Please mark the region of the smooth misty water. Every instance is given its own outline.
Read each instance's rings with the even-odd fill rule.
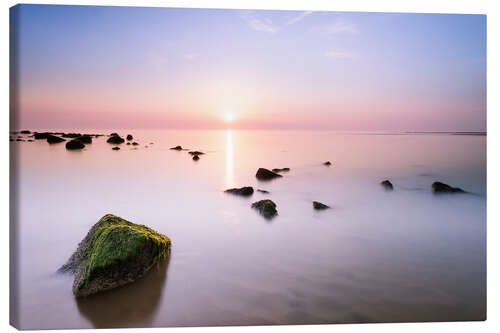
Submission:
[[[82,152],[66,151],[63,144],[48,145],[45,141],[10,143],[17,166],[17,221],[19,236],[19,316],[22,328],[66,328],[324,323],[410,321],[485,320],[486,304],[486,137],[466,135],[361,135],[318,132],[246,131],[130,131],[141,144],[136,151],[123,144],[121,151],[112,151],[105,137],[98,138]],[[112,213],[134,222],[147,225],[172,238],[173,246],[170,261],[134,284],[79,301],[71,293],[72,277],[55,273],[76,248],[91,226],[107,213]],[[250,207],[252,202],[268,197],[277,203],[279,216],[268,222]],[[460,195],[433,195],[429,187],[435,179],[463,188],[473,193]],[[275,181],[263,183],[255,180],[257,167],[277,168],[290,167],[291,171]],[[268,195],[256,193],[249,199],[222,193],[225,188],[246,185],[271,191]],[[207,152],[197,163],[185,152],[172,151],[167,148],[178,145]],[[331,210],[316,212],[311,206],[314,199],[332,206]],[[388,177],[396,186],[393,192],[385,192],[378,183]],[[329,167],[321,165],[327,159],[334,164]]]

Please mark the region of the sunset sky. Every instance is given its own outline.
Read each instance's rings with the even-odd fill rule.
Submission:
[[[15,23],[11,32],[18,43],[18,68],[19,126],[25,128],[165,128],[304,129],[360,131],[486,131],[486,17],[481,15],[402,14],[152,8],[73,6],[21,5],[10,10]]]

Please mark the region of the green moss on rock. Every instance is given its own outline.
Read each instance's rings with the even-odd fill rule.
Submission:
[[[257,209],[260,213],[262,215],[266,218],[269,219],[273,217],[278,214],[276,207],[277,207],[275,203],[271,200],[267,199],[265,200],[261,200],[256,202],[252,204],[252,208],[253,208]]]
[[[114,215],[108,214],[99,220],[92,228],[65,265],[59,270],[73,272],[75,276],[73,291],[76,297],[85,296],[133,282],[141,277],[162,260],[166,259],[170,253],[171,242],[169,238],[145,226],[132,223]]]

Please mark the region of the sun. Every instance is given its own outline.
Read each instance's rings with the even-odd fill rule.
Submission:
[[[235,118],[235,114],[232,112],[226,112],[224,115],[224,121],[227,123],[233,122]]]

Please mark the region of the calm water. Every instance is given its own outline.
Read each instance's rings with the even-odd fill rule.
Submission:
[[[48,145],[43,139],[36,142],[11,142],[13,157],[18,163],[12,179],[17,179],[16,207],[19,247],[18,311],[21,328],[67,328],[224,325],[479,320],[486,317],[486,137],[461,135],[360,135],[323,132],[241,131],[130,131],[140,144],[137,150],[123,144],[121,151],[112,151],[105,137],[98,138],[82,152],[66,151],[63,144]],[[54,273],[76,248],[91,226],[107,213],[112,213],[134,222],[147,225],[172,238],[173,246],[169,261],[134,284],[82,300],[74,299],[71,290],[73,277]],[[268,222],[249,207],[251,203],[267,197],[277,202],[279,216]],[[291,169],[283,178],[270,182],[258,182],[254,176],[258,167]],[[436,179],[472,192],[462,195],[433,195],[429,187]],[[225,188],[247,186],[271,191],[266,195],[258,192],[248,199],[222,193]],[[207,152],[197,163],[185,152],[176,152],[167,148],[177,145]],[[313,199],[331,205],[333,209],[317,212],[311,207]],[[393,192],[385,192],[378,183],[388,177],[396,187]],[[321,165],[326,159],[334,163],[329,167]]]

